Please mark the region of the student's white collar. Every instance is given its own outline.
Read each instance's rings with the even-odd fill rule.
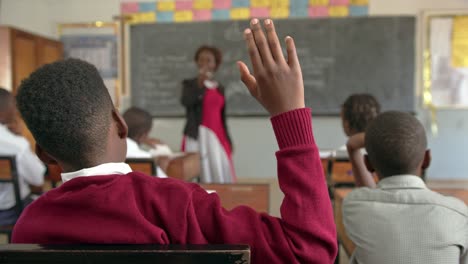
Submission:
[[[117,174],[123,175],[132,172],[132,170],[128,164],[124,163],[106,163],[94,167],[82,169],[82,170],[66,173],[61,174],[62,181],[65,182],[77,177],[99,176]]]

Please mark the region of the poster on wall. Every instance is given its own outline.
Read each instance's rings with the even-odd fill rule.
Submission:
[[[430,26],[430,31],[429,48],[431,59],[430,67],[431,73],[431,81],[432,103],[436,108],[464,108],[468,107],[468,30],[467,26],[468,17],[462,16],[460,17],[443,17],[431,19]]]
[[[114,35],[77,35],[64,35],[60,38],[64,46],[64,54],[65,58],[77,58],[88,62],[94,65],[98,69],[111,96],[114,103],[117,101],[116,87],[118,75],[118,54],[117,37]]]
[[[61,37],[64,47],[64,53],[66,58],[78,58],[86,61],[96,66],[102,77],[106,79],[111,78],[116,78],[118,73],[117,43],[117,39],[115,35],[66,35]]]

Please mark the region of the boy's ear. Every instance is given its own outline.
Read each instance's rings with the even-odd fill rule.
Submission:
[[[432,158],[430,150],[429,149],[425,151],[424,157],[421,168],[423,169],[421,170],[426,170],[430,165]]]
[[[112,117],[117,126],[117,129],[119,137],[123,139],[127,138],[128,132],[128,127],[125,121],[118,111],[114,108],[112,111]]]
[[[364,162],[366,167],[369,172],[374,173],[375,171],[375,170],[371,163],[367,154],[365,154],[364,157]]]
[[[58,164],[55,158],[54,158],[48,153],[39,145],[36,142],[35,149],[36,154],[41,161],[46,164],[56,165]]]

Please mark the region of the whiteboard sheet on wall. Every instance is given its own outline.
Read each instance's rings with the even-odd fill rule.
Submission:
[[[432,18],[430,22],[430,29],[429,46],[431,57],[431,80],[432,102],[435,107],[442,108],[468,108],[468,68],[454,67],[452,63],[452,38],[454,21],[454,17],[441,17],[439,18]]]

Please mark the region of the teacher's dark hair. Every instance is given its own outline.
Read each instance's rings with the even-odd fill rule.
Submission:
[[[197,62],[199,57],[202,52],[207,51],[213,54],[213,55],[215,59],[216,67],[216,71],[222,62],[222,54],[221,50],[216,47],[207,45],[202,45],[204,46],[199,47],[196,52],[194,58],[195,62]]]

